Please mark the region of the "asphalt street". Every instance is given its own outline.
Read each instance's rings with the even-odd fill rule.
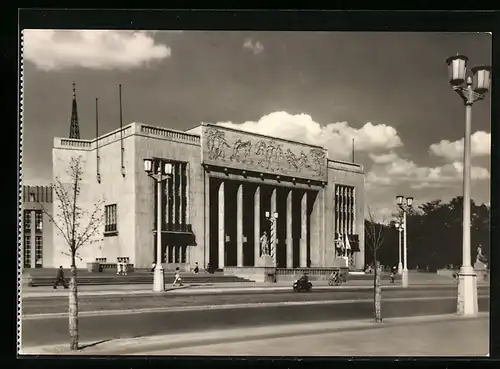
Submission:
[[[368,319],[372,316],[373,302],[368,298],[360,301],[336,301],[321,303],[286,305],[260,306],[232,308],[228,307],[212,308],[202,308],[198,310],[181,309],[157,312],[125,312],[121,314],[102,314],[79,317],[80,340],[87,342],[92,341],[96,342],[113,339],[140,337],[165,334],[178,334],[211,330],[312,322],[333,321],[352,319]],[[415,299],[408,296],[392,300],[386,296],[382,303],[382,313],[385,318],[455,313],[456,309],[456,295]],[[22,343],[23,347],[66,343],[68,339],[68,317],[63,315],[57,318],[45,319],[22,319]],[[489,298],[480,293],[479,304],[480,311],[489,311]],[[310,293],[307,298],[313,298],[316,294]]]
[[[236,293],[229,291],[225,293],[197,295],[172,295],[168,294],[136,296],[138,295],[83,296],[79,298],[79,312],[131,309],[190,306],[259,303],[289,301],[349,300],[355,300],[371,298],[374,293],[371,289],[330,289],[316,289],[311,292],[296,293],[288,291],[261,291],[249,293],[240,292]],[[68,296],[48,297],[23,298],[22,305],[23,315],[68,312]],[[446,287],[432,288],[422,287],[405,289],[401,288],[383,290],[383,296],[389,298],[419,297],[428,296],[456,297],[457,291],[456,286],[444,286]],[[489,294],[489,288],[479,288],[480,293]]]

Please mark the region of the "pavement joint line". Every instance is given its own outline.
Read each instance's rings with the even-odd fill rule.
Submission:
[[[301,306],[339,304],[345,304],[373,302],[373,299],[351,299],[347,300],[328,300],[306,301],[294,301],[272,302],[214,305],[184,306],[132,309],[110,310],[78,312],[79,318],[87,317],[104,316],[127,315],[146,313],[177,312],[182,311],[180,312],[207,310],[221,310],[230,309],[253,308],[263,308],[285,306]],[[49,319],[68,318],[68,312],[62,313],[49,313],[21,315],[22,321],[30,320]],[[431,296],[427,297],[396,298],[387,298],[382,301],[392,302],[405,301],[420,301],[439,300],[456,299],[456,296]],[[478,298],[489,298],[489,295],[478,295]]]
[[[428,324],[439,322],[480,319],[489,318],[489,312],[481,312],[473,317],[462,317],[454,314],[425,315],[409,317],[398,317],[385,319],[382,323],[378,324],[369,319],[353,319],[329,322],[302,323],[244,328],[237,328],[222,330],[211,330],[199,332],[161,335],[141,337],[113,339],[99,344],[92,342],[81,343],[82,349],[76,352],[69,351],[66,344],[60,344],[28,347],[19,351],[23,354],[36,354],[40,355],[57,353],[82,355],[91,354],[97,355],[124,354],[139,355],[144,352],[157,352],[185,347],[191,347],[232,342],[242,342],[262,339],[288,337],[292,335],[314,335],[330,333],[341,333],[347,331],[369,330],[394,327],[403,325]]]

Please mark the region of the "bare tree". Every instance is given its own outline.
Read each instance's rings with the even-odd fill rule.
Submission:
[[[380,263],[377,259],[377,253],[383,244],[384,240],[383,234],[384,230],[384,226],[382,224],[378,224],[375,220],[372,211],[368,205],[368,216],[369,218],[365,225],[366,243],[373,255],[374,271],[374,319],[376,323],[382,323],[381,298],[382,289],[380,280],[381,274],[381,268]]]
[[[79,348],[78,343],[78,311],[77,276],[76,259],[81,259],[78,255],[78,250],[83,246],[93,242],[93,238],[99,233],[102,227],[104,219],[103,207],[104,203],[100,200],[94,203],[91,210],[87,209],[80,204],[81,185],[83,172],[82,160],[80,156],[70,158],[69,168],[67,172],[69,179],[68,181],[62,181],[59,177],[55,178],[52,188],[57,200],[57,210],[52,214],[40,204],[44,213],[48,216],[50,220],[55,226],[59,234],[62,236],[68,247],[68,251],[62,253],[71,257],[71,269],[69,303],[69,320],[70,350],[76,350]]]

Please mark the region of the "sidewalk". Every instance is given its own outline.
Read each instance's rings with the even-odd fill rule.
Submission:
[[[194,284],[175,287],[167,285],[164,293],[171,294],[186,294],[191,295],[212,293],[245,292],[266,292],[291,290],[292,281],[285,281],[272,284],[253,282],[244,282],[209,284]],[[152,286],[148,284],[131,285],[78,286],[78,292],[79,296],[108,296],[129,294],[138,295],[156,295],[160,293],[151,291]],[[50,287],[22,287],[22,298],[50,297],[67,296],[68,291],[61,288],[55,290]],[[353,280],[339,286],[329,286],[326,280],[313,281],[313,288],[328,289],[369,289],[373,288],[373,281],[367,280]],[[429,278],[416,278],[410,281],[409,288],[417,287],[439,288],[456,285],[453,280]],[[382,288],[401,288],[401,281],[396,281],[393,285],[387,280],[381,280]],[[478,284],[479,287],[487,287],[488,285],[482,284]]]
[[[487,354],[489,349],[489,313],[481,313],[475,318],[462,318],[455,315],[443,315],[386,319],[382,324],[376,324],[371,320],[351,320],[336,322],[325,322],[259,327],[145,337],[113,340],[99,343],[93,342],[81,343],[84,348],[77,352],[70,352],[67,345],[32,347],[20,350],[24,354],[129,355],[220,355],[295,356],[331,355],[338,356],[388,355],[397,356],[436,355],[464,355],[483,356]]]

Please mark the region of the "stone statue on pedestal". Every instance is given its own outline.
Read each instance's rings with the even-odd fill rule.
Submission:
[[[269,255],[269,244],[267,234],[268,233],[264,231],[261,237],[260,238],[260,256]]]

